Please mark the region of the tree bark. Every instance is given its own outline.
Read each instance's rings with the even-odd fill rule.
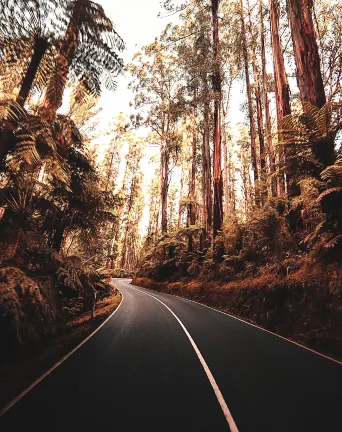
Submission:
[[[47,50],[48,46],[48,41],[44,38],[35,35],[33,54],[29,65],[25,75],[17,98],[17,102],[23,107],[27,99],[32,88],[33,83],[39,69],[42,60]]]
[[[254,43],[255,38],[252,21],[250,4],[249,0],[247,0],[248,11],[249,25],[249,31],[252,43],[251,42],[252,52],[252,65],[254,78],[255,90],[255,97],[257,112],[257,119],[258,137],[259,143],[260,165],[260,190],[256,191],[256,193],[262,204],[265,202],[266,165],[265,150],[264,132],[263,125],[263,114],[261,98],[261,94],[260,77],[258,65],[256,59],[256,55]]]
[[[168,145],[168,137],[167,139],[168,131],[168,126],[165,127],[165,117],[163,121],[164,122],[163,129],[162,137],[161,158],[161,201],[162,205],[161,224],[161,229],[163,234],[167,232],[168,228],[167,212],[168,208],[168,198],[169,176],[169,158],[170,160]],[[167,123],[170,121],[167,119]]]
[[[196,200],[196,180],[197,158],[197,89],[195,89],[194,94],[194,122],[195,126],[193,130],[192,145],[192,158],[191,173],[189,193],[190,202],[189,207],[189,219],[191,225],[195,225],[196,221],[196,208],[195,204]]]
[[[254,183],[258,182],[259,176],[258,167],[256,153],[256,135],[254,119],[254,114],[252,98],[252,94],[250,80],[248,58],[248,54],[246,34],[246,29],[245,25],[244,12],[243,0],[240,0],[241,27],[242,39],[242,43],[245,72],[246,85],[247,89],[248,107],[250,123],[251,154],[252,164],[254,179]]]
[[[184,176],[184,157],[182,157],[181,165],[181,169],[180,188],[179,197],[178,216],[178,221],[177,225],[178,229],[180,229],[182,220],[183,208],[184,210],[183,200]]]
[[[224,212],[228,214],[230,203],[232,208],[235,207],[232,201],[233,197],[231,192],[232,184],[231,178],[230,157],[230,152],[228,148],[227,136],[226,125],[226,121],[229,108],[230,104],[231,91],[234,79],[231,75],[228,87],[226,107],[225,107],[222,99],[222,141],[223,145],[224,169]]]
[[[279,17],[277,0],[269,0],[271,28],[271,39],[273,56],[275,91],[278,128],[278,142],[282,142],[281,133],[281,120],[287,115],[291,114],[290,96],[290,92],[285,69],[284,58],[281,43],[279,32]],[[285,196],[285,182],[284,175],[279,175],[278,178],[279,196]],[[279,148],[279,156],[280,164],[283,164],[285,156],[284,157],[284,152],[280,146]],[[290,195],[289,186],[290,180],[287,175],[288,192]]]
[[[271,194],[273,197],[277,196],[277,180],[274,175],[275,171],[275,157],[273,145],[271,119],[269,103],[268,92],[267,80],[266,59],[265,39],[264,18],[263,14],[264,10],[263,5],[263,0],[259,0],[260,2],[260,23],[261,45],[262,69],[263,91],[263,95],[265,114],[265,128],[267,143],[269,159],[269,171],[272,177],[270,184],[271,184]]]
[[[64,233],[66,228],[64,222],[64,218],[62,218],[62,219],[57,227],[54,235],[53,238],[51,247],[59,253],[60,252],[64,236]]]
[[[128,202],[127,214],[126,215],[127,219],[125,229],[125,234],[124,234],[122,250],[120,267],[125,268],[127,263],[128,243],[128,235],[131,227],[130,226],[130,219],[131,213],[134,203],[134,194],[136,178],[136,173],[133,173],[133,177],[131,183],[130,190],[130,194]]]
[[[321,109],[326,103],[326,98],[320,65],[320,58],[311,11],[312,7],[312,0],[288,0],[288,11],[291,28],[297,74],[297,81],[300,93],[302,103],[309,103]],[[320,145],[315,145],[312,149],[315,157],[325,167],[334,163],[335,159],[334,143],[333,140],[326,140]]]
[[[213,82],[213,88],[215,93],[214,108],[214,135],[213,139],[214,145],[214,168],[213,172],[214,184],[214,209],[213,232],[214,238],[222,228],[223,218],[223,189],[222,166],[221,132],[221,122],[220,118],[221,114],[220,112],[221,106],[221,81],[219,59],[219,40],[218,17],[218,10],[219,0],[212,0],[211,4],[212,8],[213,28],[214,65]]]
[[[326,102],[326,98],[320,66],[320,59],[311,12],[312,4],[312,0],[288,0],[288,11],[293,42],[295,60],[297,71],[297,80],[302,102],[306,102],[319,108],[322,108]]]
[[[210,103],[208,98],[209,96],[207,78],[204,73],[203,81],[204,89],[204,98],[203,137],[202,165],[203,177],[202,193],[203,197],[203,222],[206,232],[206,236],[210,235],[212,228],[212,194],[211,171],[211,163],[210,146],[209,142],[210,138],[210,126],[209,122],[210,116]]]
[[[194,93],[194,126],[192,134],[192,160],[190,177],[189,188],[189,200],[188,213],[187,224],[192,226],[196,224],[197,213],[196,212],[196,179],[197,157],[197,102],[197,88],[195,88]],[[191,235],[189,235],[188,242],[188,252],[192,253],[193,249],[193,239]]]

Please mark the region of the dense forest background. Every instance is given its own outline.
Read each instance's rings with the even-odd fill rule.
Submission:
[[[127,66],[121,59],[125,44],[100,5],[88,0],[0,0],[0,158],[0,300],[2,337],[22,343],[48,333],[68,317],[93,308],[95,300],[108,294],[107,278],[111,276],[135,276],[135,283],[180,294],[238,314],[283,334],[298,335],[317,344],[341,345],[340,303],[342,235],[341,82],[342,39],[341,2],[320,0],[200,0],[163,2],[161,15],[173,21],[151,44],[141,48]],[[134,98],[131,112],[121,114],[104,127],[99,121],[101,93],[104,89],[115,90],[119,73],[128,74]],[[157,148],[150,164],[146,163],[146,148]],[[146,177],[153,179],[146,187]]]

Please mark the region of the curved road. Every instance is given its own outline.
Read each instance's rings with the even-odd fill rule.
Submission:
[[[114,280],[124,297],[122,304],[109,321],[88,341],[14,405],[0,420],[0,430],[14,432],[23,430],[46,431],[195,431],[220,432],[234,430],[234,421],[239,432],[337,432],[341,430],[342,383],[342,366],[334,362],[229,316],[189,301],[129,285],[128,280]],[[227,419],[231,413],[230,428]]]

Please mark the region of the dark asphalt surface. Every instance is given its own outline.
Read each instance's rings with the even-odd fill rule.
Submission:
[[[261,330],[228,316],[185,300],[139,288],[139,293],[126,281],[118,280],[117,285],[125,297],[119,309],[103,328],[0,418],[0,431],[142,431],[214,431],[230,431],[227,422],[204,370],[184,330],[166,307],[144,293],[149,293],[164,302],[180,319],[194,340],[213,375],[234,418],[240,432],[342,432],[342,366]]]

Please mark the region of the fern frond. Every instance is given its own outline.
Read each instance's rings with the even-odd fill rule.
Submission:
[[[330,188],[325,191],[319,195],[318,199],[317,197],[317,202],[320,202],[325,198],[330,195],[331,195],[342,192],[342,187],[333,187],[335,188]]]
[[[330,249],[334,248],[339,245],[342,241],[342,234],[335,236],[334,238],[329,241],[324,245],[324,249]]]

